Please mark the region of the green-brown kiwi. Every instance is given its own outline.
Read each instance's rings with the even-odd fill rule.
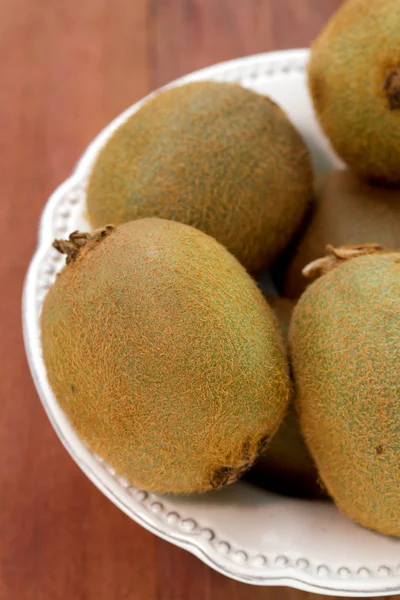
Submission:
[[[305,143],[283,111],[268,98],[233,83],[203,81],[163,90],[148,101],[117,130],[101,151],[93,167],[87,190],[87,206],[90,222],[95,228],[110,222],[117,224],[144,217],[162,217],[194,226],[215,238],[232,252],[248,270],[254,272],[269,264],[285,246],[300,223],[311,196],[312,171],[309,153]]]
[[[346,0],[329,22],[313,45],[309,67],[309,85],[316,113],[323,128],[337,152],[351,167],[364,177],[395,183],[400,183],[400,1],[396,0]]]
[[[384,252],[371,247],[346,247],[331,250],[331,256],[315,262],[307,270],[311,273],[323,273],[304,293],[294,309],[289,335],[292,361],[296,387],[296,401],[303,433],[325,486],[341,511],[358,523],[385,534],[400,536],[400,311],[400,252]]]
[[[350,170],[338,170],[319,176],[316,182],[315,198],[311,218],[296,248],[286,271],[282,293],[291,298],[298,298],[302,294],[308,283],[300,271],[310,262],[324,255],[327,244],[337,247],[346,244],[360,244],[376,242],[385,247],[394,249],[400,247],[400,190],[366,183]]]
[[[90,234],[72,233],[68,241],[55,241],[56,247],[68,255],[67,264],[45,298],[41,320],[43,354],[49,380],[56,398],[75,429],[88,446],[133,484],[160,493],[184,493],[201,492],[233,482],[249,467],[277,429],[286,411],[291,388],[288,366],[280,333],[272,312],[252,279],[234,257],[213,238],[189,226],[160,219],[142,219],[114,228],[110,226]]]
[[[293,403],[291,403],[286,417],[264,453],[246,475],[246,479],[258,486],[280,493],[291,496],[307,498],[322,498],[325,494],[319,482],[317,469],[305,443],[301,432],[298,418]],[[289,299],[278,296],[268,295],[266,299],[273,310],[279,322],[284,340],[287,340],[291,316],[295,303]]]

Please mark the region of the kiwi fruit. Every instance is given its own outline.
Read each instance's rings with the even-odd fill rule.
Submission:
[[[375,242],[387,248],[395,249],[400,247],[400,189],[390,188],[379,185],[371,185],[361,179],[352,170],[337,170],[317,177],[312,215],[286,269],[282,293],[291,298],[299,298],[307,286],[307,279],[301,275],[302,268],[312,261],[324,255],[327,244],[337,247],[346,244],[360,244]]]
[[[363,177],[394,183],[400,183],[400,2],[396,0],[347,0],[332,18],[313,45],[309,65],[309,85],[316,113],[322,127],[340,157]]]
[[[301,431],[293,401],[285,418],[266,450],[246,475],[246,479],[256,485],[284,495],[306,498],[324,498],[324,492],[319,482],[317,469],[305,443]],[[284,340],[287,341],[291,316],[295,303],[289,299],[274,295],[267,295],[267,302],[273,310],[278,320]]]
[[[87,213],[92,226],[100,227],[109,222],[118,224],[144,217],[161,217],[194,226],[218,240],[250,271],[254,272],[269,264],[285,246],[298,226],[310,199],[312,186],[312,171],[309,153],[305,143],[282,110],[268,98],[233,83],[202,81],[163,90],[150,99],[118,129],[100,152],[90,175],[87,191]]]
[[[41,319],[43,354],[49,381],[57,400],[73,427],[88,446],[135,486],[162,493],[187,494],[221,487],[236,480],[252,463],[277,429],[286,411],[291,388],[288,366],[280,333],[272,312],[252,279],[236,259],[213,238],[189,226],[161,219],[141,219],[117,227],[109,226],[89,234],[74,232],[67,241],[55,241],[56,248],[67,254],[67,263],[45,298]]]
[[[330,256],[315,262],[308,270],[321,276],[307,288],[294,309],[289,334],[292,364],[296,387],[296,401],[303,433],[325,486],[341,511],[359,524],[385,534],[400,536],[400,437],[399,433],[400,395],[400,252],[386,252],[371,247],[348,247],[331,250]]]

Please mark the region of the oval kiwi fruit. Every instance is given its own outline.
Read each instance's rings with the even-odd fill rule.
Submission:
[[[289,298],[299,298],[307,286],[307,280],[301,273],[303,267],[312,261],[324,255],[327,244],[337,247],[346,244],[363,244],[373,241],[385,247],[394,249],[400,247],[400,189],[366,183],[350,170],[338,170],[320,176],[317,180],[312,215],[303,235],[298,243],[286,270],[282,291]]]
[[[311,196],[312,171],[308,148],[283,111],[268,98],[233,83],[205,81],[192,83],[162,91],[149,100],[117,130],[101,151],[93,167],[87,190],[87,209],[90,222],[96,228],[109,222],[117,224],[144,217],[161,217],[194,226],[215,238],[232,252],[248,270],[254,272],[269,264],[285,246],[300,223]]]
[[[395,183],[400,183],[400,4],[397,0],[346,0],[313,44],[309,66],[309,85],[316,113],[324,130],[338,154],[363,177]]]
[[[286,416],[265,452],[256,462],[246,475],[246,479],[256,485],[278,493],[296,497],[311,498],[324,498],[324,492],[319,482],[317,469],[305,443],[301,432],[299,421],[292,401]],[[295,305],[294,301],[275,295],[266,295],[267,301],[278,319],[284,340],[287,340],[291,316]]]
[[[308,271],[323,273],[304,293],[294,309],[289,335],[296,388],[296,400],[303,432],[325,486],[341,511],[358,523],[387,535],[400,536],[400,252],[388,252],[359,248],[345,247],[337,250],[333,249],[331,256],[314,263]]]
[[[189,226],[161,219],[143,219],[85,234],[74,232],[67,241],[55,241],[56,248],[67,254],[67,263],[45,298],[41,320],[43,354],[49,380],[59,404],[82,439],[117,471],[135,485],[161,493],[187,494],[221,487],[236,480],[251,464],[277,429],[286,411],[291,386],[283,343],[273,315],[256,285],[236,259],[214,239]]]

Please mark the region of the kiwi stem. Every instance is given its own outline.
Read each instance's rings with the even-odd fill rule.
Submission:
[[[343,246],[336,248],[328,244],[326,248],[328,254],[324,257],[313,261],[306,266],[302,271],[303,276],[310,279],[319,277],[327,273],[346,261],[363,255],[372,254],[384,251],[383,247],[377,244],[371,243],[368,244]]]
[[[386,91],[388,98],[390,110],[400,109],[400,65],[389,71],[384,84],[383,89]]]
[[[67,255],[66,262],[67,265],[74,261],[79,255],[82,249],[89,243],[97,243],[109,235],[115,228],[113,225],[107,225],[104,227],[88,233],[75,231],[70,234],[68,240],[54,240],[53,247],[59,252]]]

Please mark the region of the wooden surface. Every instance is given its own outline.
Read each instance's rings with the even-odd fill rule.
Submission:
[[[1,320],[0,353],[0,600],[179,600],[302,599],[307,595],[285,588],[251,588],[222,577],[189,554],[162,541],[129,520],[89,482],[65,452],[49,424],[33,386],[24,355],[21,331],[20,302],[23,277],[35,246],[38,219],[49,193],[69,172],[91,138],[115,115],[152,89],[187,72],[228,58],[282,48],[307,46],[341,0],[0,0],[0,38],[1,74],[0,115],[1,170],[0,185],[0,231],[3,247],[0,257],[0,308]]]

